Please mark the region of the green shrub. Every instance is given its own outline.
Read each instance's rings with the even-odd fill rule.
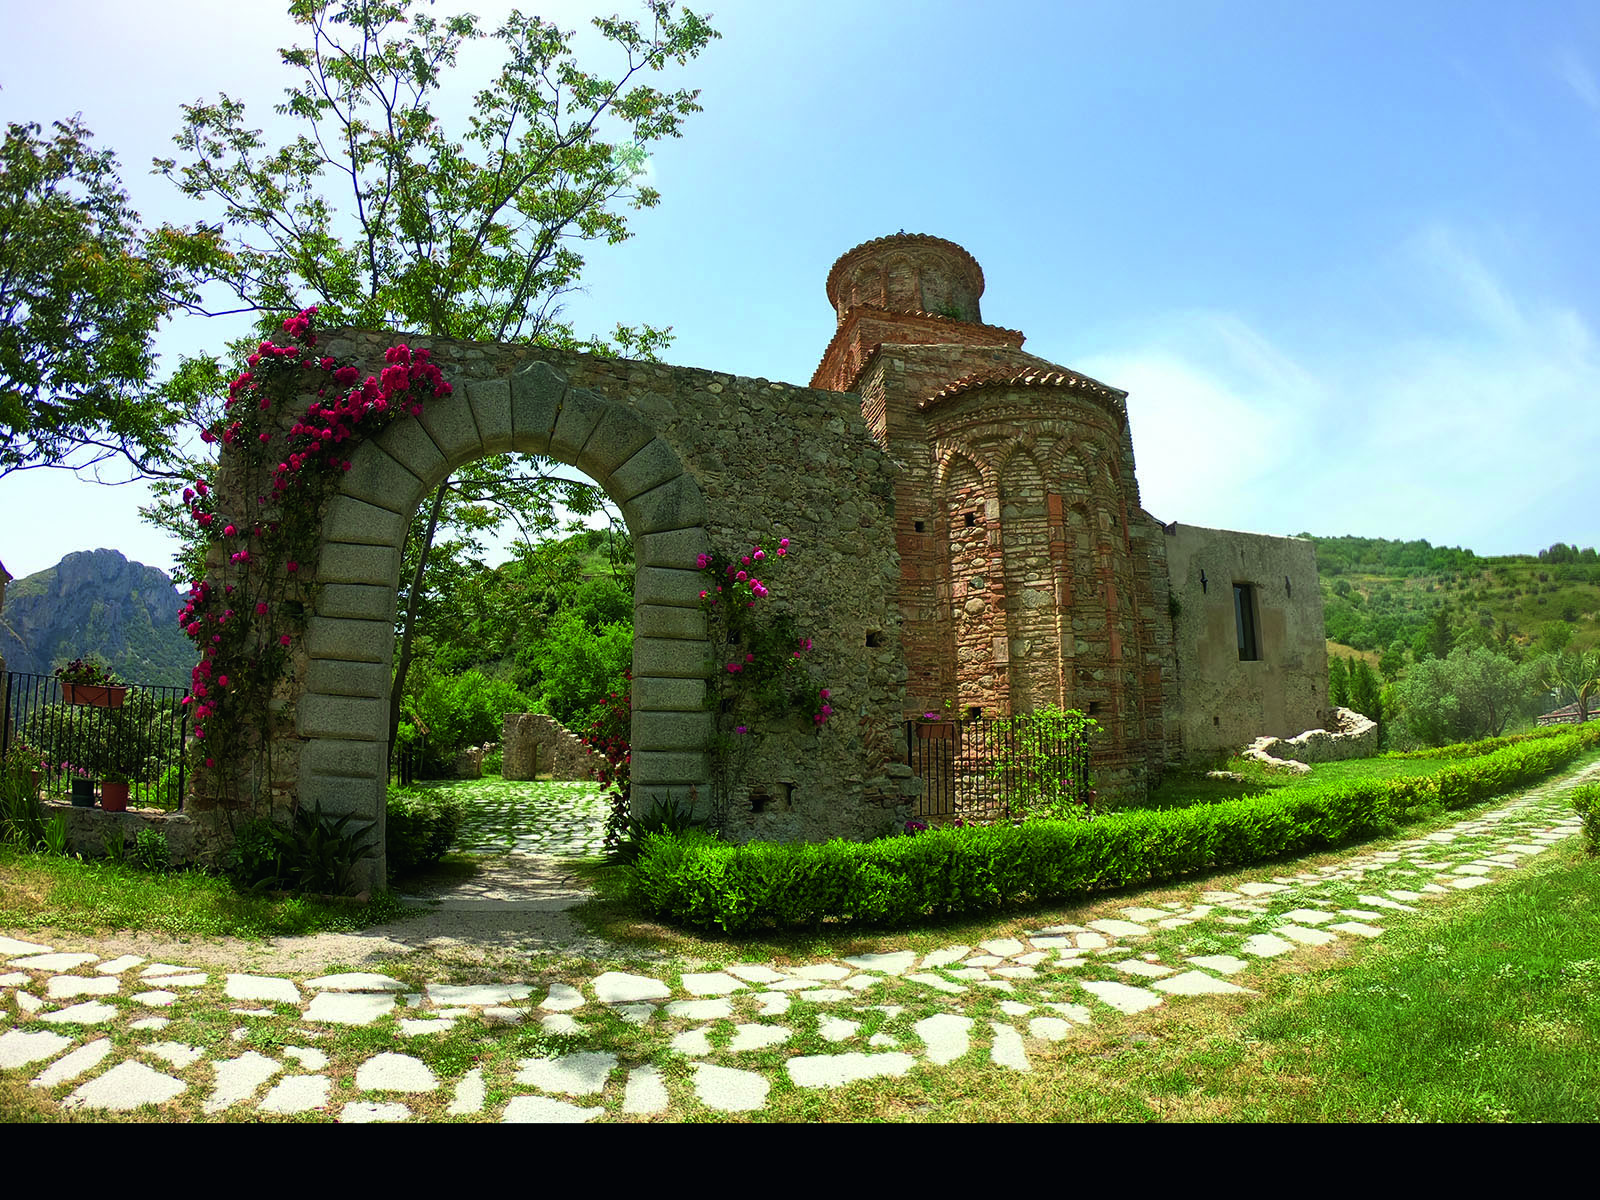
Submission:
[[[814,926],[827,919],[850,923],[898,925],[933,917],[978,913],[1009,905],[1060,901],[1110,889],[1153,884],[1196,873],[1234,868],[1368,838],[1447,809],[1471,806],[1542,778],[1600,742],[1599,730],[1517,743],[1425,776],[1345,781],[1283,795],[1263,795],[1180,809],[1132,811],[1087,821],[1029,821],[1016,825],[940,829],[867,843],[725,845],[700,835],[658,833],[644,836],[630,884],[635,901],[651,912],[691,926],[736,932],[752,928]]]
[[[0,765],[0,843],[31,851],[43,848],[46,836],[46,822],[31,773],[42,767],[38,754],[19,739],[13,745]]]
[[[294,890],[325,894],[347,894],[353,890],[356,866],[374,853],[371,824],[352,827],[353,813],[335,818],[321,814],[320,808],[300,808],[291,825],[281,825],[267,818],[255,819],[238,827],[227,860],[228,869],[242,885],[257,890]],[[148,829],[141,832],[135,851],[136,859],[142,847]]]
[[[456,753],[466,747],[499,741],[506,713],[533,711],[534,705],[530,698],[507,680],[489,678],[476,668],[458,676],[435,676],[427,680],[416,700],[408,702],[408,719],[400,724],[398,748],[421,746],[421,756],[417,768],[419,777],[436,778],[448,775]]]
[[[464,806],[460,800],[435,790],[403,789],[390,789],[387,803],[386,840],[388,867],[391,876],[404,875],[439,861],[455,844],[464,816]]]
[[[614,834],[608,828],[606,859],[615,864],[631,864],[637,861],[647,838],[656,834],[682,835],[692,830],[704,830],[709,822],[707,818],[695,819],[689,807],[676,802],[657,799],[648,814],[643,817],[633,817],[629,811],[617,819],[619,827]]]
[[[1591,783],[1576,788],[1570,797],[1575,811],[1582,817],[1586,849],[1591,856],[1600,855],[1600,783]]]
[[[131,854],[133,862],[143,869],[154,872],[161,872],[166,870],[170,864],[170,847],[164,834],[161,830],[148,826],[139,830],[136,836]]]

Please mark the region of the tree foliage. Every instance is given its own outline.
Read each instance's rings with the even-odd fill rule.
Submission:
[[[573,50],[574,33],[515,10],[491,36],[468,14],[436,19],[419,0],[292,0],[289,11],[306,43],[280,52],[299,77],[277,109],[301,129],[291,141],[273,149],[247,121],[244,102],[228,96],[184,107],[185,123],[176,140],[185,160],[157,160],[157,167],[191,197],[219,205],[228,251],[205,265],[209,278],[226,282],[246,308],[284,314],[317,303],[322,322],[482,340],[575,341],[571,327],[558,319],[560,297],[575,288],[584,262],[576,247],[593,240],[616,244],[630,236],[618,204],[638,209],[658,204],[659,193],[638,181],[647,145],[679,134],[683,119],[699,109],[696,90],[662,91],[640,82],[643,76],[696,56],[717,35],[702,18],[662,0],[648,4],[650,24],[599,17],[593,23],[622,61],[611,79],[581,68]],[[496,77],[474,93],[464,127],[451,130],[445,119],[453,72],[466,45],[489,36],[500,43],[505,59]],[[651,345],[660,333],[619,328],[614,338],[624,350]]]
[[[92,147],[92,133],[76,117],[55,123],[47,137],[38,124],[9,123],[0,156],[0,476],[31,467],[84,468],[119,456],[146,473],[173,449],[172,431],[180,416],[173,396],[148,386],[156,362],[152,342],[161,320],[174,308],[195,298],[182,278],[214,242],[205,230],[190,234],[168,228],[145,233],[122,188],[113,153]]]
[[[1430,658],[1415,663],[1395,689],[1407,730],[1415,740],[1433,746],[1501,735],[1512,718],[1523,711],[1538,686],[1538,671],[1532,664],[1519,664],[1486,648],[1458,648],[1443,658]]]

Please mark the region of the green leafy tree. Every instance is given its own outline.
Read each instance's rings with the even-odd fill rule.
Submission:
[[[1431,658],[1415,664],[1395,690],[1408,732],[1419,741],[1432,746],[1502,734],[1510,720],[1522,710],[1538,684],[1538,671],[1484,648],[1458,648],[1442,659]]]
[[[1396,640],[1390,644],[1382,654],[1379,665],[1379,671],[1386,680],[1393,682],[1405,668],[1406,661],[1405,657],[1406,651],[1403,642]]]
[[[1337,707],[1346,705],[1348,700],[1348,667],[1343,656],[1333,655],[1328,660],[1329,696],[1330,704]]]
[[[82,469],[119,457],[141,474],[159,472],[174,449],[173,431],[180,423],[179,397],[149,385],[156,361],[151,342],[164,316],[196,298],[184,279],[188,268],[207,257],[215,238],[206,231],[143,230],[122,189],[113,153],[92,148],[90,131],[76,118],[55,122],[47,137],[38,124],[9,123],[0,156],[0,476],[31,467]]]
[[[620,243],[630,236],[623,208],[652,208],[661,197],[641,180],[648,146],[680,134],[683,121],[699,109],[696,90],[659,90],[643,80],[698,55],[717,34],[704,19],[665,0],[649,0],[646,23],[599,17],[592,22],[619,61],[610,77],[583,69],[573,49],[574,33],[515,11],[490,35],[468,14],[439,19],[416,0],[293,0],[288,12],[302,28],[304,43],[281,52],[299,78],[277,111],[298,123],[301,132],[284,146],[268,148],[236,98],[185,106],[185,124],[176,140],[185,160],[158,160],[157,167],[191,197],[218,205],[229,252],[206,263],[205,279],[229,285],[244,308],[272,317],[317,304],[321,322],[479,340],[524,341],[649,357],[668,342],[669,330],[618,326],[607,339],[580,341],[561,315],[561,298],[578,287],[586,242]],[[417,517],[392,706],[397,720],[434,538],[448,524],[449,479]],[[474,93],[465,126],[452,131],[440,105],[464,47],[491,35],[505,56],[498,75]],[[479,465],[476,472],[515,487],[552,478],[549,465],[500,455]]]
[[[1552,654],[1539,661],[1535,668],[1542,683],[1556,693],[1559,706],[1578,704],[1580,722],[1586,721],[1596,698],[1600,693],[1600,647],[1586,651],[1566,651]]]

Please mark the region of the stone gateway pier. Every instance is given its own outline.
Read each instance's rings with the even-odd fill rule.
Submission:
[[[839,323],[810,387],[526,346],[416,337],[455,388],[350,453],[351,467],[323,516],[319,558],[307,566],[311,614],[268,728],[274,743],[274,803],[311,805],[383,823],[396,599],[404,537],[416,507],[460,465],[509,450],[549,457],[585,472],[620,508],[636,546],[632,772],[635,811],[662,800],[709,805],[714,741],[707,683],[712,664],[696,556],[791,540],[773,598],[813,640],[810,668],[831,693],[834,716],[821,727],[790,717],[765,730],[729,805],[727,834],[738,839],[870,838],[891,831],[909,815],[919,786],[905,763],[904,719],[928,710],[999,717],[1054,704],[1092,713],[1106,731],[1093,753],[1102,785],[1142,790],[1178,755],[1241,742],[1234,709],[1248,703],[1250,734],[1292,735],[1327,722],[1320,596],[1310,543],[1164,525],[1140,507],[1125,392],[1022,351],[1023,334],[981,322],[982,269],[964,249],[940,238],[901,234],[869,242],[842,256],[826,280]],[[392,333],[325,331],[321,352],[370,368],[397,339]],[[214,585],[230,577],[220,556],[210,570]],[[229,480],[225,447],[217,487]]]

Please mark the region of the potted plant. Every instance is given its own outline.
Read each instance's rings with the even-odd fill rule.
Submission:
[[[55,674],[61,686],[64,700],[68,705],[121,708],[129,688],[108,669],[96,661],[79,658],[56,670]]]
[[[104,771],[101,786],[101,806],[104,811],[113,812],[126,812],[130,791],[129,779],[127,773],[119,769],[112,768]]]
[[[937,711],[926,711],[917,718],[916,732],[920,739],[949,739],[955,736],[956,724],[952,714],[953,702],[947,699],[944,703],[946,712],[942,714]]]
[[[61,773],[71,781],[71,800],[74,807],[93,807],[95,800],[95,782],[89,771],[64,761],[60,767]]]

